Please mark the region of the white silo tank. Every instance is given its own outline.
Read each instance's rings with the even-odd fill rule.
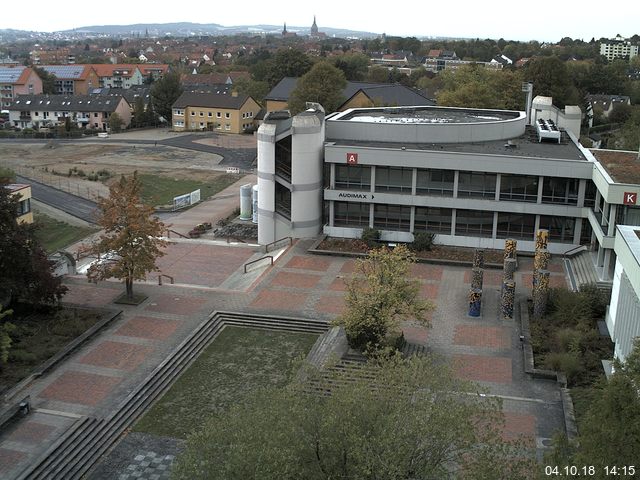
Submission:
[[[245,184],[240,187],[240,220],[252,220],[252,184]]]
[[[252,217],[252,223],[257,224],[258,222],[258,185],[254,185],[252,188],[252,208],[253,212]]]

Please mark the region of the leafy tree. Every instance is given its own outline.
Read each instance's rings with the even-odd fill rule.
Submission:
[[[293,113],[297,113],[305,109],[305,102],[316,102],[321,104],[328,113],[336,111],[339,106],[344,102],[343,91],[347,84],[344,74],[341,70],[326,62],[319,62],[307,73],[298,80],[296,88],[292,91],[289,101],[289,106]]]
[[[556,56],[550,56],[548,57],[538,57],[531,60],[525,65],[525,79],[532,82],[534,86],[534,95],[541,95],[553,97],[554,104],[562,108],[567,105],[580,103],[578,93],[575,87],[572,83],[565,63]]]
[[[294,48],[289,49],[281,48],[273,57],[256,64],[250,70],[254,79],[258,81],[264,81],[269,84],[269,88],[273,88],[277,83],[285,77],[299,77],[307,73],[313,65],[313,61],[301,50]]]
[[[151,89],[151,98],[153,105],[153,110],[167,121],[170,122],[172,117],[172,107],[175,102],[183,92],[183,88],[180,81],[180,75],[176,72],[170,72],[154,83]]]
[[[10,305],[13,300],[19,300],[27,303],[38,304],[50,304],[58,302],[68,289],[62,284],[61,277],[53,277],[52,264],[48,259],[46,253],[35,237],[35,225],[17,223],[18,199],[5,188],[6,182],[0,182],[0,302],[4,305]]]
[[[12,342],[10,334],[16,329],[15,325],[9,322],[5,322],[3,321],[0,325],[0,365],[6,364],[9,356],[9,352]],[[0,303],[0,321],[6,317],[12,315],[13,311],[11,310],[4,310]]]
[[[122,117],[116,112],[115,112],[110,115],[109,119],[109,123],[110,127],[113,132],[118,133],[122,130],[123,124],[124,123]]]
[[[365,366],[360,375],[336,369],[323,372],[306,369],[302,378],[281,389],[270,389],[256,392],[220,415],[209,419],[201,430],[190,437],[172,472],[175,479],[204,480],[298,480],[344,479],[348,480],[441,479],[446,478],[499,480],[533,478],[537,469],[533,460],[527,458],[521,443],[504,441],[501,437],[502,418],[499,399],[479,395],[470,383],[456,379],[449,369],[429,357],[413,357],[409,361],[396,358]]]
[[[133,176],[128,178],[123,175],[119,181],[111,186],[109,197],[101,199],[98,203],[101,214],[98,222],[105,232],[92,246],[91,250],[95,254],[108,256],[107,260],[95,263],[89,268],[88,275],[89,279],[97,281],[113,277],[124,280],[127,298],[133,298],[133,281],[144,280],[147,273],[157,270],[156,259],[164,254],[162,249],[167,243],[160,238],[166,227],[158,218],[153,216],[153,207],[142,204],[140,199],[141,183],[135,171]]]
[[[267,82],[243,78],[239,78],[234,82],[233,86],[240,92],[248,95],[261,104],[269,91],[269,86]]]
[[[370,61],[367,55],[357,53],[356,54],[344,55],[336,57],[332,60],[333,65],[343,71],[345,78],[349,81],[363,81],[367,75]]]
[[[597,474],[592,478],[605,479],[604,467],[615,465],[637,465],[637,460],[640,456],[640,398],[638,394],[638,385],[640,385],[640,338],[636,338],[632,352],[624,362],[614,361],[615,373],[596,393],[580,426],[579,434],[577,443],[567,448],[566,439],[559,439],[554,448],[555,457],[560,459],[562,464],[570,464],[595,465]]]
[[[44,69],[40,67],[34,66],[33,65],[33,69],[42,81],[43,87],[43,94],[56,94],[55,82],[57,78],[54,74],[48,72]]]
[[[392,250],[384,247],[370,251],[367,258],[357,260],[354,277],[347,282],[346,311],[336,320],[336,324],[344,326],[351,347],[367,352],[375,353],[393,345],[401,332],[401,321],[411,319],[428,326],[430,321],[424,315],[433,308],[433,304],[420,298],[420,283],[409,278],[411,264],[415,262],[415,257],[406,246],[401,245]]]
[[[132,123],[134,127],[140,127],[146,125],[147,115],[145,109],[144,100],[140,95],[135,98],[133,109],[133,116]]]
[[[631,118],[632,112],[632,107],[625,103],[620,103],[622,104],[615,105],[609,115],[609,121],[613,123],[624,123]]]

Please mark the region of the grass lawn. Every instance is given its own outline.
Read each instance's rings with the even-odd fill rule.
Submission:
[[[96,323],[100,318],[100,314],[82,309],[65,308],[51,312],[28,312],[25,307],[18,306],[15,310],[13,315],[8,316],[2,321],[9,321],[17,327],[11,335],[12,343],[9,352],[9,362],[0,369],[0,392],[8,389],[25,377],[36,367],[51,357],[63,347]]]
[[[50,253],[63,248],[82,239],[98,230],[91,227],[85,227],[73,226],[62,221],[57,220],[44,214],[38,212],[34,212],[34,222],[37,226],[36,237],[40,242],[45,250]]]
[[[317,338],[315,334],[294,333],[232,327],[226,327],[170,389],[135,426],[133,430],[164,436],[184,438],[202,425],[205,419],[224,410],[230,404],[240,401],[244,396],[261,387],[286,384],[292,371],[293,361],[298,357],[306,355]]]
[[[205,182],[201,181],[185,179],[175,179],[170,177],[148,174],[139,174],[138,176],[142,183],[142,198],[145,203],[153,206],[166,205],[172,205],[174,197],[192,192],[198,189],[201,189],[201,199],[204,200],[221,191],[238,180],[241,176],[228,174],[223,174]]]

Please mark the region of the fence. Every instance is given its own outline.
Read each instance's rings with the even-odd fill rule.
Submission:
[[[56,174],[34,167],[29,167],[9,165],[0,165],[4,168],[14,171],[16,175],[32,180],[89,200],[96,201],[100,198],[108,196],[108,188],[99,182],[92,182],[88,180],[84,180],[76,176],[70,177],[63,174]]]

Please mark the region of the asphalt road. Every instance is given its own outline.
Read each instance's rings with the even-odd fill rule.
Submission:
[[[31,185],[33,198],[39,201],[93,224],[96,224],[96,217],[94,212],[98,209],[96,203],[85,198],[79,197],[21,176],[16,176],[17,183],[26,183]]]

